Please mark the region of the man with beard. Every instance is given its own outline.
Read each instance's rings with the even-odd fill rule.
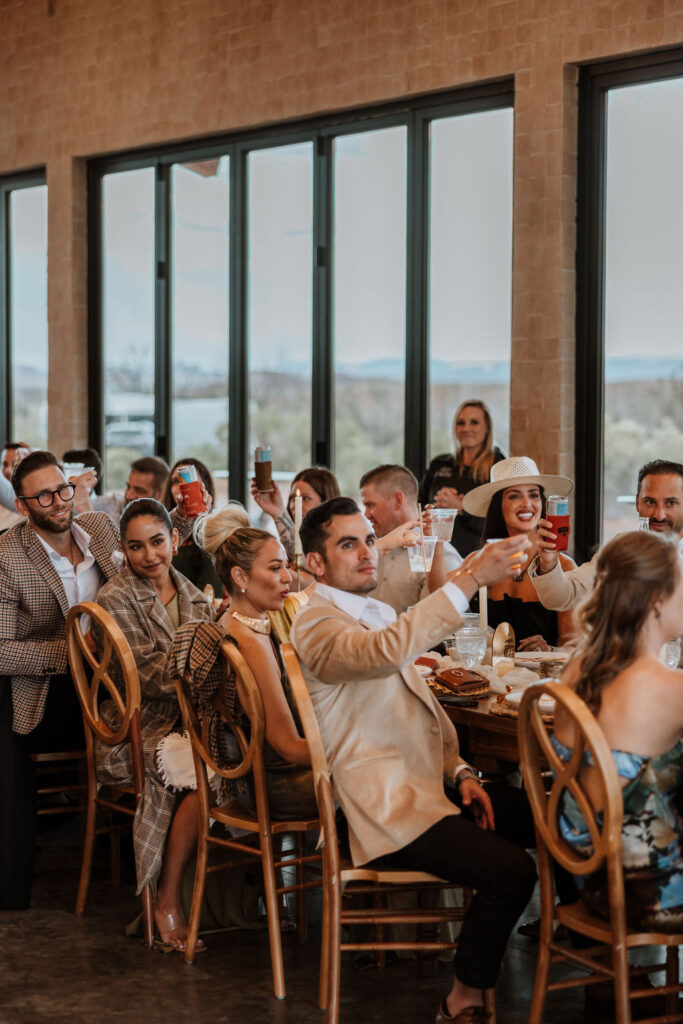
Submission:
[[[650,530],[675,536],[679,543],[679,549],[683,555],[683,464],[665,460],[655,460],[644,465],[639,471],[637,484],[636,507],[639,517],[648,518]],[[529,575],[544,607],[563,612],[577,606],[593,587],[595,576],[595,562],[597,557],[573,570],[565,572],[560,567],[558,553],[551,547],[557,539],[548,520],[540,522],[540,553],[529,565]]]
[[[83,732],[80,708],[68,667],[64,624],[69,608],[81,601],[94,600],[101,586],[118,571],[123,561],[118,531],[109,516],[102,512],[86,513],[74,520],[74,487],[66,479],[53,453],[36,450],[16,465],[12,478],[16,509],[25,519],[0,537],[0,797],[0,909],[19,909],[29,905],[35,829],[35,780],[31,756],[32,752],[83,749]],[[181,534],[188,535],[192,522],[180,515],[175,522]]]

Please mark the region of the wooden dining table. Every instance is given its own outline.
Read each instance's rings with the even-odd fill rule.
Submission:
[[[492,695],[477,702],[476,707],[469,708],[444,705],[444,710],[456,727],[462,755],[465,760],[486,775],[499,777],[507,775],[517,769],[520,759],[517,732],[518,718],[492,714],[488,711],[497,700],[496,696]]]

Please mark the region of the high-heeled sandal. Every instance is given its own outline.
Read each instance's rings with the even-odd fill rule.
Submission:
[[[158,951],[164,953],[178,952],[184,954],[187,946],[187,932],[184,936],[178,933],[180,929],[187,929],[187,924],[176,917],[171,913],[163,914],[165,926],[164,930],[170,930],[169,938],[163,939],[160,932],[159,925],[155,918],[157,934],[154,941],[154,948]],[[195,953],[199,954],[205,952],[207,948],[203,940],[198,938],[195,947]]]

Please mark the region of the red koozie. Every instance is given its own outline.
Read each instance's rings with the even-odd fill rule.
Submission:
[[[555,545],[555,550],[560,551],[564,551],[568,549],[568,545],[570,530],[570,520],[568,506],[568,499],[564,497],[551,496],[547,500],[546,518],[552,525],[553,532],[558,536]]]
[[[177,467],[176,471],[181,480],[180,490],[184,498],[184,512],[187,517],[195,517],[204,511],[204,502],[202,494],[201,482],[199,481],[196,467],[190,464]]]

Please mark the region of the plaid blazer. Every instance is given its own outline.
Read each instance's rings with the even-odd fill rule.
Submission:
[[[68,604],[63,585],[48,555],[28,521],[24,521],[0,536],[0,675],[11,678],[13,709],[13,730],[21,735],[31,732],[42,720],[51,676],[67,672],[65,626]],[[78,516],[78,525],[90,536],[90,549],[105,579],[109,581],[120,569],[120,557],[112,557],[121,550],[118,529],[104,512],[91,512]],[[171,516],[182,538],[190,533],[192,521],[173,512]]]
[[[122,630],[132,650],[138,671],[141,691],[140,721],[145,769],[143,796],[137,808],[133,828],[134,845],[139,893],[160,871],[163,852],[176,798],[175,793],[166,788],[157,768],[155,754],[160,741],[178,726],[180,714],[175,685],[175,674],[167,672],[167,656],[176,632],[168,614],[149,581],[135,575],[126,565],[119,574],[102,587],[96,600],[114,619]],[[100,782],[129,786],[133,781],[132,751],[129,741],[110,746],[96,741],[97,778]],[[213,607],[196,587],[180,573],[171,567],[171,577],[178,594],[180,624],[212,621],[215,615]],[[112,727],[118,726],[119,720],[113,701],[104,701],[100,708],[101,717]],[[112,665],[114,677],[120,689],[124,685],[115,659]],[[101,640],[93,622],[93,634],[101,651]]]

